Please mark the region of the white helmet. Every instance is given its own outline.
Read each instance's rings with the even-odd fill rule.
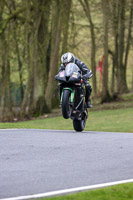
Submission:
[[[68,53],[63,54],[61,58],[61,61],[63,64],[68,63],[75,63],[75,57],[72,53],[68,52]]]

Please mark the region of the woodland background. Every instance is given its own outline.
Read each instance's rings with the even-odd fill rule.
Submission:
[[[57,90],[57,82],[55,82],[54,77],[58,72],[58,69],[61,63],[60,58],[62,54],[68,51],[72,53],[86,64],[93,72],[93,77],[90,82],[93,89],[93,99],[100,95],[102,103],[114,100],[120,94],[133,91],[133,0],[0,0],[0,121],[11,121],[16,117],[22,119],[36,117],[50,111],[55,107],[59,105],[59,100]],[[99,84],[100,74],[96,69],[103,56],[103,71],[101,89]]]

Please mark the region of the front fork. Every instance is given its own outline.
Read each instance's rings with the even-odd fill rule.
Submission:
[[[62,88],[62,90],[60,96],[60,101],[62,105],[62,101],[64,90],[69,90],[70,92],[70,104],[73,105],[74,99],[74,91],[70,88],[69,88],[65,87],[67,88]]]

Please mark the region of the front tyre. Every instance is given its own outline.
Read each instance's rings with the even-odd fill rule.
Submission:
[[[85,119],[80,120],[74,119],[73,122],[73,126],[75,130],[75,131],[79,132],[83,131],[85,127],[86,121]]]
[[[70,91],[69,90],[65,90],[63,91],[62,106],[62,114],[65,119],[68,119],[70,117],[71,111],[69,97],[70,99]]]

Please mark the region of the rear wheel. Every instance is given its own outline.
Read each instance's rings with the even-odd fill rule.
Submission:
[[[86,122],[86,119],[85,118],[81,120],[74,119],[73,122],[73,126],[75,130],[75,131],[80,132],[84,130]]]
[[[70,101],[69,102],[70,95],[70,91],[69,90],[65,90],[63,91],[62,106],[62,114],[65,119],[68,119],[70,116],[71,112]]]

